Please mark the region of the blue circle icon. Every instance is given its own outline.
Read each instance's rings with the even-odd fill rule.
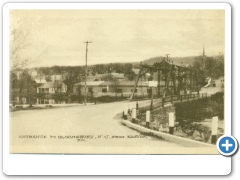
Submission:
[[[229,156],[233,155],[236,151],[238,147],[238,143],[236,139],[232,136],[221,136],[218,140],[216,146],[217,144],[217,148],[220,153],[225,156]]]

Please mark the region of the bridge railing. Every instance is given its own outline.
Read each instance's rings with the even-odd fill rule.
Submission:
[[[207,93],[201,93],[198,95],[199,94],[194,94],[178,95],[168,96],[164,98],[164,97],[156,99],[153,99],[153,103],[151,103],[151,101],[146,102],[142,103],[136,103],[136,109],[142,110],[144,111],[149,110],[153,110],[158,108],[163,107],[169,104],[173,104],[177,102],[183,102],[197,99],[209,97]]]

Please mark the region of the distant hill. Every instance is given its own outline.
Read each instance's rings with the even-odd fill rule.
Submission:
[[[186,57],[169,57],[170,61],[174,61],[172,62],[179,64],[183,63],[186,64],[193,65],[193,64],[195,60],[198,56],[190,56]],[[161,56],[157,57],[155,57],[142,61],[143,64],[151,65],[157,62],[160,62],[165,58]],[[219,59],[223,59],[224,57],[223,55],[219,55],[217,56],[211,56],[214,58]]]

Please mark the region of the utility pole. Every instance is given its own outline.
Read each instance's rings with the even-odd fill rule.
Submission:
[[[206,69],[205,68],[205,45],[203,45],[203,49],[202,60],[202,70]]]
[[[167,61],[168,63],[168,56],[171,54],[166,54]]]
[[[166,96],[169,84],[169,79],[171,74],[172,68],[173,65],[171,63],[170,67],[171,68],[167,70],[169,70],[168,74],[169,72],[168,77],[166,72],[165,74],[165,87],[163,93],[163,98],[165,98],[165,96]],[[168,56],[171,54],[166,54],[166,56],[167,60],[165,61],[170,62],[168,60]]]
[[[87,41],[83,43],[86,43],[86,59],[85,72],[85,106],[87,102],[87,82],[86,84],[87,78],[87,59],[88,47],[88,43],[93,43],[90,41]]]

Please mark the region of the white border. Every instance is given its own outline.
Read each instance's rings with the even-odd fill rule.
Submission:
[[[12,4],[5,4],[3,8],[3,94],[3,146],[3,173],[10,175],[37,175],[39,174],[50,175],[133,175],[188,175],[228,175],[231,171],[231,158],[227,158],[220,155],[156,155],[152,156],[148,155],[69,155],[62,156],[56,155],[25,155],[9,154],[9,111],[8,107],[9,101],[9,42],[9,9],[225,9],[226,14],[225,31],[225,118],[226,124],[225,134],[231,134],[231,48],[231,8],[229,4],[225,3],[210,3],[204,4],[196,3],[192,4],[176,3],[177,4],[169,3],[164,4],[154,3],[86,3],[77,4],[73,3],[69,4],[63,3],[58,4],[48,3],[47,4],[41,3],[26,3],[22,4],[18,3]],[[216,166],[219,168],[211,168]]]

